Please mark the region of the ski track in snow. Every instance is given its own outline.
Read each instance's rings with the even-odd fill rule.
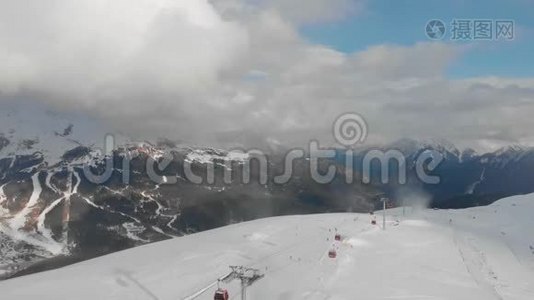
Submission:
[[[151,196],[149,195],[144,191],[142,191],[141,194],[144,197],[155,203],[156,203],[157,207],[156,212],[157,215],[161,215],[161,212],[164,208],[160,203]]]
[[[502,300],[503,298],[498,291],[495,281],[495,274],[490,266],[489,266],[487,261],[483,252],[476,248],[476,246],[469,240],[473,238],[465,237],[458,237],[458,233],[454,231],[454,242],[457,247],[463,262],[468,272],[480,287],[490,292],[494,297],[494,299]]]
[[[7,198],[5,194],[4,189],[5,185],[1,185],[3,186],[0,186],[0,218],[1,218],[6,215],[9,215],[9,211],[3,207],[3,203],[7,200]]]
[[[179,215],[178,214],[173,217],[172,218],[172,219],[165,225],[169,228],[173,230],[174,230],[176,229],[172,227],[172,223],[174,223],[177,219]]]
[[[45,225],[46,215],[56,207],[59,203],[65,199],[64,197],[61,197],[57,199],[51,204],[39,215],[37,224],[37,228],[40,233],[45,237],[50,240],[53,240],[52,234],[50,230],[45,227]]]
[[[9,222],[10,227],[14,230],[18,230],[24,227],[27,221],[27,216],[38,202],[40,195],[42,191],[42,188],[39,181],[39,176],[40,172],[36,172],[32,177],[33,190],[31,195],[28,201],[21,211],[14,216]]]
[[[87,198],[82,196],[82,199],[87,203],[92,206],[99,209],[112,213],[117,214],[119,214],[136,222],[142,224],[142,222],[138,219],[134,217],[124,213],[117,211],[98,205],[92,201]]]
[[[147,243],[151,241],[144,239],[143,239],[139,237],[136,233],[143,232],[146,228],[143,226],[136,226],[134,222],[131,222],[127,223],[123,223],[122,226],[126,231],[126,236],[133,240],[142,242]]]
[[[76,183],[73,188],[72,185],[67,186],[67,191],[63,192],[57,189],[51,184],[50,180],[54,173],[48,173],[45,182],[47,187],[48,187],[58,194],[64,195],[55,200],[47,207],[42,211],[38,218],[37,227],[38,231],[46,238],[52,242],[56,242],[53,238],[50,230],[46,228],[45,223],[46,218],[47,214],[63,201],[69,201],[71,196],[77,193],[78,187],[81,182],[81,180],[78,174],[75,170],[70,170],[69,175],[72,179],[72,175],[76,179]],[[71,184],[71,179],[69,181]]]
[[[62,192],[57,189],[51,182],[52,177],[56,174],[56,173],[52,171],[48,171],[47,174],[45,181],[45,185],[55,193],[58,194],[62,194]]]
[[[118,214],[130,219],[144,227],[143,223],[138,219],[134,217],[124,213],[117,211],[98,205],[89,199],[85,197],[80,197],[87,203],[92,206],[99,209],[115,214]],[[170,238],[174,238],[177,237],[166,233],[161,229],[158,227],[154,226],[150,226],[150,230],[151,229],[157,232]],[[125,228],[127,231],[127,235],[131,237],[135,234],[126,228]],[[134,239],[140,241],[145,241],[145,240],[141,238],[136,236]]]
[[[473,194],[477,186],[485,180],[485,176],[486,168],[484,167],[481,173],[479,180],[470,185],[467,190],[466,193],[471,194]]]
[[[55,255],[62,253],[65,253],[65,246],[52,238],[52,234],[49,229],[46,228],[45,224],[46,215],[62,201],[65,197],[60,197],[42,211],[37,218],[36,227],[37,231],[34,233],[23,233],[19,231],[26,225],[29,215],[38,203],[42,192],[42,187],[39,178],[41,172],[37,172],[32,177],[33,191],[26,205],[17,214],[7,221],[7,228],[4,224],[2,227],[3,232],[16,240],[22,240],[28,243],[41,248]]]
[[[70,199],[70,196],[78,193],[78,188],[81,182],[81,179],[77,171],[72,169],[71,174],[75,176],[74,177],[76,181],[76,183],[73,188],[72,188],[70,192],[69,197]]]

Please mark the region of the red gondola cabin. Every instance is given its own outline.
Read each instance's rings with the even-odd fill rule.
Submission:
[[[336,258],[337,254],[335,249],[331,249],[328,253],[328,256],[331,258]]]
[[[214,296],[214,300],[229,300],[229,295],[227,290],[223,289],[218,289],[215,294]]]

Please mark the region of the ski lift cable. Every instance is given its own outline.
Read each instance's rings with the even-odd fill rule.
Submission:
[[[311,274],[315,273],[314,271],[319,267],[327,256],[329,251],[331,250],[331,246],[329,243],[329,246],[322,252],[320,258],[319,256],[318,261],[319,263],[314,265],[313,268],[314,269],[305,276],[307,277],[311,276]],[[338,228],[340,228],[345,225],[348,221],[346,218],[345,220],[344,220],[338,224]],[[362,230],[358,233],[361,233],[366,231],[368,230]]]
[[[298,246],[308,245],[310,243],[317,243],[322,242],[315,239],[305,239],[304,243],[300,242],[296,242],[291,245],[291,247],[287,247],[270,255],[265,256],[261,260],[257,260],[250,266],[255,266],[259,263],[264,261],[265,259],[273,257],[279,255],[284,254],[288,250],[294,248]],[[274,269],[270,269],[264,273],[266,274],[272,274],[291,266],[293,264],[286,264],[279,268]],[[332,247],[329,245],[322,253],[320,257],[319,256],[319,261],[321,261],[325,258]],[[345,219],[338,224],[333,228],[341,228],[349,220]],[[314,234],[309,234],[308,236],[312,237],[317,236]]]
[[[303,236],[305,237],[304,242],[300,241],[295,242],[286,247],[283,248],[275,252],[254,260],[251,266],[255,266],[259,263],[264,261],[268,258],[274,257],[282,254],[288,250],[289,250],[301,245],[310,243],[315,241],[315,239],[308,239],[308,237],[316,237],[316,233],[311,233],[308,235]],[[337,224],[334,228],[339,228],[343,225],[349,220],[345,219],[344,220]]]
[[[250,265],[251,267],[256,266],[260,263],[263,262],[269,258],[284,254],[285,252],[298,246],[305,245],[312,242],[319,242],[314,239],[308,239],[306,238],[304,243],[300,242],[302,241],[295,242],[273,253],[268,254],[253,261],[254,262]],[[219,278],[215,281],[206,286],[195,293],[187,297],[183,298],[183,300],[192,300],[198,297],[206,292],[216,285],[222,280],[232,275],[233,272],[229,272],[229,273]],[[271,270],[265,272],[265,274],[271,274],[286,268],[290,266],[290,263],[280,268]],[[319,260],[322,260],[331,247],[328,247],[326,251],[322,252],[322,254]],[[335,228],[339,228],[348,221],[345,219],[339,223]],[[313,237],[317,235],[312,233],[304,237]]]
[[[229,273],[225,275],[220,277],[215,281],[211,283],[203,288],[199,290],[193,294],[182,299],[185,300],[191,300],[196,298],[203,294],[219,283],[221,281],[230,276],[234,272],[229,272]]]
[[[332,248],[331,245],[325,249],[322,253],[318,260],[319,264],[316,264],[313,268],[314,270],[318,268],[322,263],[327,256],[329,252]],[[273,274],[280,271],[290,267],[293,264],[286,264],[278,268],[270,269],[269,270],[264,273],[266,274]],[[345,220],[339,224],[338,227],[340,227],[344,225],[347,221],[348,220]],[[307,274],[311,274],[315,272],[310,272]],[[366,231],[367,230],[363,230],[359,233]],[[315,240],[315,242],[320,242],[316,240]]]
[[[299,241],[291,244],[288,246],[280,250],[257,259],[250,265],[251,267],[256,266],[260,263],[263,262],[269,258],[284,254],[288,250],[292,249],[296,247],[308,244],[312,242],[320,242],[314,239],[305,239],[305,242],[303,243]],[[208,290],[224,278],[231,276],[233,272],[232,272],[220,278],[213,284],[205,288],[205,290],[200,291],[193,295],[195,297],[188,298],[183,299],[185,300],[194,299],[202,294]],[[287,264],[279,268],[271,270],[265,271],[264,274],[270,274],[274,273],[291,266],[291,264]],[[342,225],[348,221],[344,220],[338,224],[336,228]],[[306,235],[306,237],[312,237],[316,235],[312,233],[313,234]],[[325,255],[324,253],[321,255],[321,259]],[[230,299],[240,295],[240,293],[236,295]],[[329,251],[329,247],[326,251],[326,253]]]
[[[268,274],[272,274],[282,270],[291,266],[293,266],[290,264],[284,264],[284,266],[278,268],[272,269],[270,269],[264,273]],[[324,260],[324,259],[332,248],[332,245],[328,246],[325,250],[321,252],[321,254],[318,259],[319,262]],[[307,240],[307,242],[299,244],[302,246],[309,245],[311,242],[316,243],[322,243],[322,241],[314,239],[312,240]],[[338,225],[343,225],[346,221],[346,220],[341,223]]]
[[[320,242],[314,239],[307,239],[306,242],[302,243],[296,242],[298,243],[293,243],[291,247],[287,247],[278,251],[277,252],[267,256],[264,258],[268,258],[279,254],[284,254],[280,252],[282,252],[300,245],[300,246],[308,244],[311,242]],[[291,266],[293,265],[291,264],[285,264],[285,265],[278,268],[272,269],[267,270],[269,271],[265,271],[265,274],[272,274],[278,272]],[[332,244],[324,250],[318,260],[321,264],[322,263],[332,248]],[[346,219],[342,221],[334,228],[340,228],[345,225],[348,221]],[[368,227],[370,228],[360,230],[359,233],[362,233],[373,227]],[[314,269],[318,268],[320,264],[314,265]],[[339,230],[335,230],[336,233]],[[311,271],[310,274],[312,273]]]

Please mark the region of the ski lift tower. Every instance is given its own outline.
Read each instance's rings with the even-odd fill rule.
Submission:
[[[245,266],[230,266],[233,275],[241,281],[241,299],[246,300],[246,288],[251,285],[258,280],[264,277],[264,275],[260,273],[260,271],[256,269],[244,267]]]
[[[384,197],[382,198],[381,199],[381,200],[383,204],[383,230],[386,230],[386,206],[388,199]]]

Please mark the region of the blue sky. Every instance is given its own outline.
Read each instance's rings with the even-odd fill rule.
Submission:
[[[313,42],[328,45],[338,50],[349,53],[362,50],[370,46],[383,44],[412,45],[418,42],[429,41],[424,32],[425,24],[431,19],[440,19],[446,23],[448,32],[442,42],[459,44],[459,41],[451,41],[450,36],[451,23],[453,19],[511,19],[515,21],[515,39],[511,41],[502,41],[462,42],[473,45],[450,66],[446,76],[453,78],[462,78],[480,76],[524,77],[534,77],[534,1],[528,0],[499,1],[493,0],[486,0],[466,1],[456,0],[440,1],[378,0],[367,2],[365,10],[358,15],[328,24],[313,24],[302,27],[301,31],[306,38]]]

